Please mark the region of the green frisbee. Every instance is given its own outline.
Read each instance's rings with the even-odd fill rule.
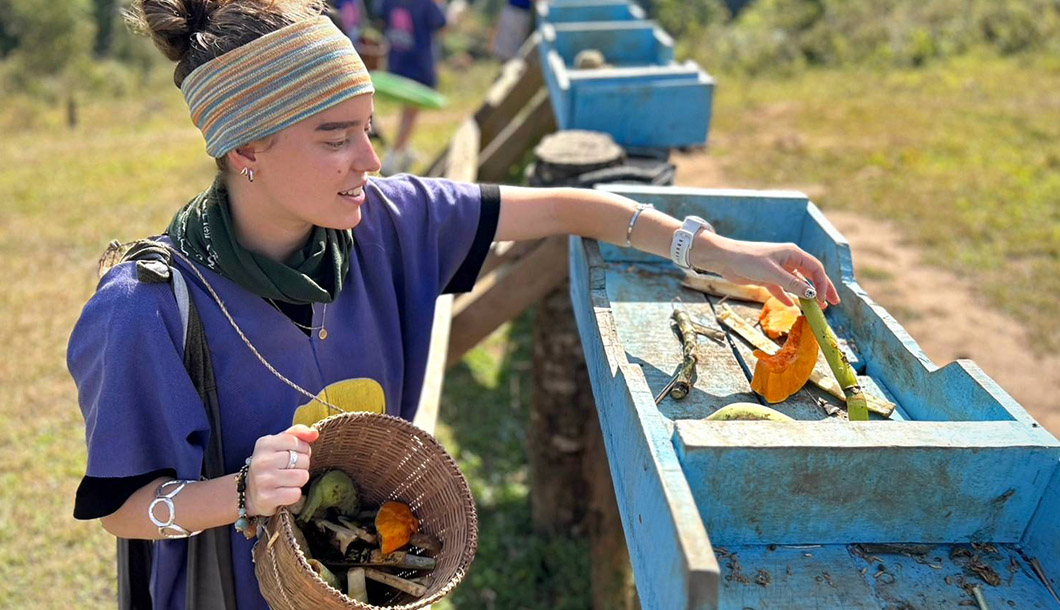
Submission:
[[[427,109],[439,109],[445,107],[447,103],[446,98],[433,89],[411,79],[383,71],[371,71],[370,76],[377,95],[382,96],[399,101],[405,104]]]

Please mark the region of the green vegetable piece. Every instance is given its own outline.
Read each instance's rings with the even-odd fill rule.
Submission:
[[[340,470],[330,470],[316,479],[311,485],[305,504],[298,515],[298,521],[307,522],[318,511],[333,507],[338,508],[343,515],[351,516],[356,514],[359,509],[359,495],[353,482],[348,475]]]
[[[319,561],[315,559],[309,559],[308,562],[310,566],[325,583],[335,589],[340,589],[340,585],[337,577],[326,567]]]

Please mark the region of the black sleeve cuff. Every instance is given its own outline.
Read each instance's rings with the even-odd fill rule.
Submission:
[[[90,520],[107,516],[117,511],[133,493],[159,477],[176,477],[175,469],[163,469],[129,477],[107,478],[84,476],[76,492],[73,517],[80,520]]]
[[[470,291],[474,286],[494,238],[498,223],[500,207],[500,186],[489,184],[480,185],[481,203],[479,222],[472,245],[465,259],[442,292],[444,294],[456,294]]]

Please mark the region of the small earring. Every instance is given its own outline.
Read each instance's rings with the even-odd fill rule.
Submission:
[[[248,167],[244,167],[241,171],[240,174],[247,177],[249,182],[254,182],[254,171]]]

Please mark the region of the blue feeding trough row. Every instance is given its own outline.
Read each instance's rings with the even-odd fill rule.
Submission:
[[[571,291],[640,599],[645,608],[741,609],[746,608],[955,608],[967,606],[976,584],[990,608],[1059,608],[1046,582],[1060,591],[1060,443],[971,361],[960,360],[939,368],[930,361],[904,329],[857,284],[848,244],[812,202],[798,192],[734,191],[610,185],[599,187],[648,203],[679,218],[693,213],[710,220],[722,235],[741,239],[792,242],[818,257],[839,289],[842,304],[825,310],[831,326],[855,353],[861,385],[899,405],[890,421],[851,422],[830,416],[795,397],[775,406],[797,421],[708,421],[703,418],[732,401],[755,401],[736,345],[699,341],[697,374],[692,391],[682,400],[653,401],[682,358],[668,318],[676,305],[703,325],[717,328],[718,302],[681,286],[681,274],[668,262],[626,249],[575,238],[571,245]]]
[[[545,2],[540,2],[536,5],[539,21],[556,24],[571,22],[596,22],[645,20],[645,14],[641,7],[621,0],[583,0],[568,2],[555,2],[551,5]]]
[[[709,125],[714,81],[691,60],[679,65],[673,61],[672,40],[653,22],[629,21],[623,22],[544,24],[540,25],[542,67],[558,126],[562,129],[584,129],[608,133],[619,145],[627,147],[671,148],[706,144]],[[591,69],[573,68],[576,55],[586,49],[599,49],[610,67]]]

